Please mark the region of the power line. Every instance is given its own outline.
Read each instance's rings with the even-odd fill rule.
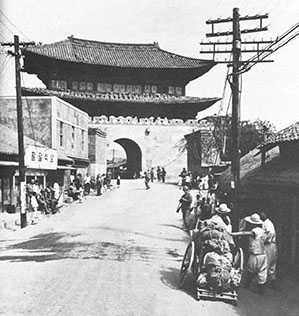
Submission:
[[[13,27],[28,40],[30,41],[30,40],[17,26],[5,15],[1,9],[0,8],[0,12]]]
[[[0,22],[13,36],[14,34],[14,33],[1,19]]]

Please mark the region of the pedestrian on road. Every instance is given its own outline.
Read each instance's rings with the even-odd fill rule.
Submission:
[[[223,203],[224,204],[220,204],[220,206],[215,208],[216,214],[211,217],[210,221],[216,224],[224,229],[228,232],[230,233],[232,232],[232,228],[231,221],[228,215],[231,211],[231,209],[227,207],[227,204]]]
[[[181,210],[182,212],[182,216],[185,230],[186,229],[188,229],[188,226],[187,219],[190,215],[191,211],[192,197],[187,186],[184,186],[183,189],[184,194],[182,196],[179,201],[179,204],[176,211],[177,213]]]
[[[144,174],[144,178],[146,189],[146,190],[150,189],[149,183],[150,181],[150,176],[149,178],[148,172],[145,171]]]
[[[102,191],[103,181],[101,174],[98,174],[96,179],[96,183],[97,195],[98,196],[102,195]]]
[[[156,170],[157,174],[157,179],[159,183],[161,180],[161,170],[159,166],[157,168],[157,172]]]
[[[161,178],[163,183],[165,183],[166,171],[164,167],[162,167],[161,172]]]
[[[278,253],[276,241],[276,231],[273,222],[269,219],[265,213],[266,212],[261,212],[260,216],[263,221],[263,227],[266,233],[265,246],[265,250],[267,258],[267,265],[268,275],[267,280],[271,285],[275,285],[276,275],[276,266]]]
[[[117,177],[117,179],[116,183],[118,188],[120,187],[121,179],[119,174]]]
[[[150,179],[152,183],[154,180],[154,168],[151,168],[150,175]]]
[[[255,213],[250,216],[245,217],[245,222],[249,223],[249,227],[250,231],[245,231],[241,232],[231,233],[231,235],[236,236],[249,236],[249,250],[248,248],[249,256],[247,266],[247,278],[245,284],[245,288],[249,288],[253,279],[256,278],[258,286],[258,292],[263,295],[266,281],[267,281],[267,258],[265,250],[265,241],[266,237],[265,230],[261,227],[263,226],[263,222],[258,214]]]

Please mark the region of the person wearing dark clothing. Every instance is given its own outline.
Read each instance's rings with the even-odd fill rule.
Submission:
[[[102,194],[102,188],[103,182],[102,178],[100,174],[98,174],[96,180],[97,196],[103,195]]]
[[[186,169],[184,167],[180,175],[182,179],[182,185],[185,186],[185,182],[186,184],[185,180],[187,173]]]
[[[150,179],[152,183],[154,180],[154,168],[151,168],[150,175]]]
[[[166,172],[164,167],[162,167],[161,174],[161,178],[163,183],[165,183]]]
[[[157,168],[157,180],[160,181],[161,181],[161,170],[159,166]]]
[[[187,230],[188,228],[187,218],[190,216],[191,211],[192,197],[187,186],[184,186],[183,189],[184,193],[180,199],[179,202],[178,209],[177,207],[177,212],[182,211],[182,214],[184,226]]]
[[[150,189],[149,182],[150,182],[150,178],[148,174],[148,172],[144,172],[144,178],[146,189],[146,190]]]

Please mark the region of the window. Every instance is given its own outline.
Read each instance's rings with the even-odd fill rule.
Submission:
[[[133,92],[133,86],[131,85],[127,85],[126,87],[126,91],[129,92]]]
[[[75,143],[75,128],[76,127],[72,126],[72,130],[71,141],[71,148],[74,149]]]
[[[101,83],[97,83],[97,91],[101,92],[105,92],[105,84]]]
[[[168,93],[170,94],[174,94],[174,87],[173,86],[169,86],[168,89]]]
[[[151,92],[153,93],[157,93],[157,87],[158,86],[154,85],[152,86],[151,87]]]
[[[107,84],[105,85],[106,89],[105,87],[106,91],[107,92],[111,92],[112,90],[112,85],[111,84]]]
[[[85,134],[83,129],[81,132],[81,137],[82,151],[84,151],[85,147],[84,149],[85,145],[85,139],[84,138]]]
[[[113,92],[117,92],[115,93],[119,92],[119,85],[118,84],[114,84],[113,87]]]
[[[119,92],[125,92],[125,85],[121,84],[119,86]]]
[[[76,81],[72,82],[72,90],[78,90],[78,83],[79,82]]]
[[[86,83],[84,82],[80,82],[79,85],[79,90],[84,91],[82,90],[86,90]]]
[[[61,80],[59,81],[58,82],[58,87],[61,89],[67,89],[67,82],[65,80]]]
[[[141,91],[141,86],[139,85],[134,85],[134,93],[140,93]]]
[[[58,86],[58,81],[56,80],[51,80],[50,86],[52,87],[50,88],[56,89]]]
[[[150,93],[151,91],[151,86],[149,85],[145,85],[144,88],[144,92],[146,93]]]
[[[93,83],[91,82],[87,82],[87,85],[86,86],[88,91],[93,91]]]
[[[59,141],[60,147],[63,147],[63,122],[60,122],[59,135]]]
[[[176,87],[175,89],[176,95],[177,95],[181,96],[182,94],[182,88],[180,87]]]

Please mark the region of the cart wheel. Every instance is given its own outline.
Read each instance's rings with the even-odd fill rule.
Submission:
[[[184,285],[188,274],[191,270],[192,265],[194,260],[195,252],[195,245],[193,241],[191,241],[188,245],[186,249],[184,257],[182,263],[180,273],[180,287],[181,289]]]

